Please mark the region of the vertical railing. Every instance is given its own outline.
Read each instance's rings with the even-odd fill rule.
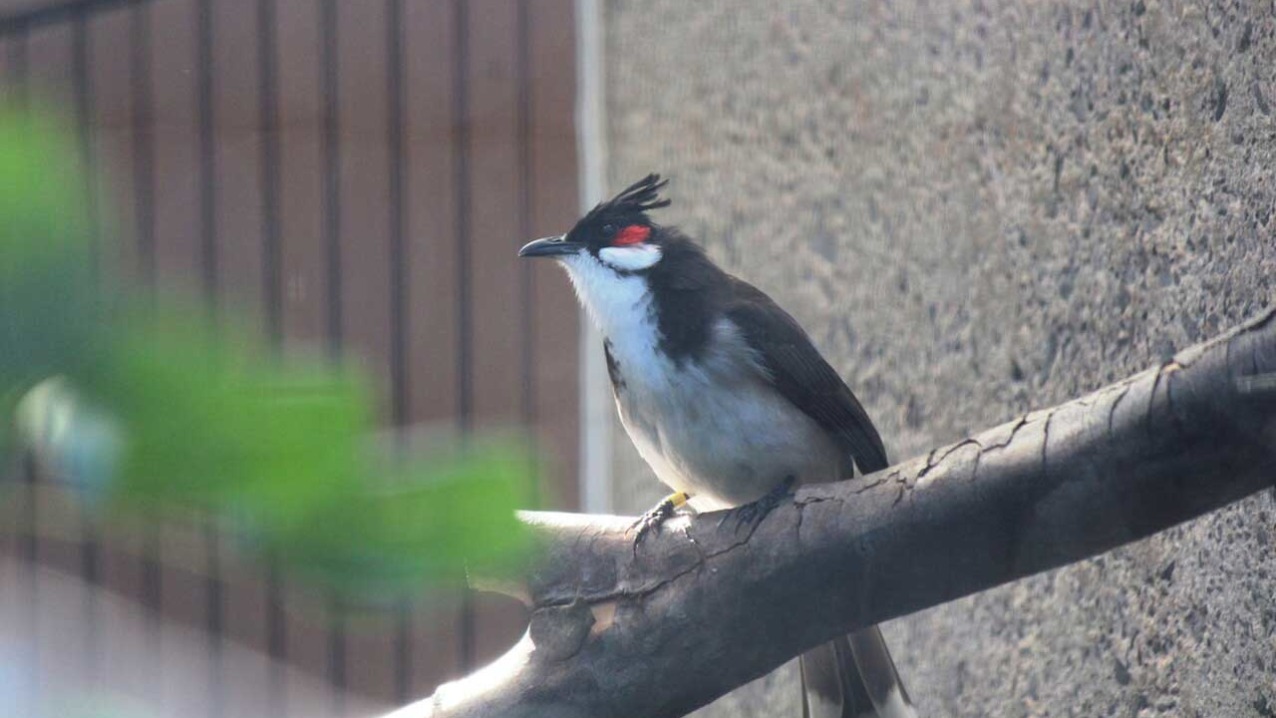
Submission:
[[[334,360],[356,357],[385,381],[387,424],[447,421],[463,435],[490,423],[530,426],[557,458],[542,470],[538,493],[550,507],[574,508],[576,500],[576,313],[566,284],[549,268],[517,263],[513,253],[522,240],[569,226],[576,212],[572,0],[383,0],[366,3],[308,0],[81,0],[48,3],[0,21],[0,60],[12,100],[23,104],[30,92],[54,92],[76,121],[85,165],[116,180],[90,186],[90,211],[104,237],[119,240],[121,252],[97,251],[104,270],[120,270],[159,301],[157,287],[186,281],[216,319],[245,304],[261,314],[261,330],[284,360],[294,339],[320,344]],[[163,671],[162,621],[181,620],[207,635],[207,716],[239,715],[246,671],[228,661],[223,640],[245,642],[273,659],[260,688],[271,715],[316,714],[290,689],[296,665],[328,682],[332,696],[318,714],[342,715],[347,694],[402,703],[490,658],[520,631],[521,608],[466,593],[421,612],[405,599],[385,615],[363,615],[289,585],[275,565],[248,572],[213,529],[181,534],[197,551],[174,547],[171,522],[161,521],[131,537],[79,521],[76,546],[49,537],[40,497],[47,488],[29,465],[12,534],[15,557],[27,566],[48,565],[55,549],[71,557],[53,564],[143,605],[155,618],[146,638],[159,673]],[[111,638],[92,592],[85,606],[84,675],[108,685],[117,671],[105,656]],[[58,48],[35,72],[29,54],[33,34]],[[34,578],[28,595],[33,633],[42,607]]]

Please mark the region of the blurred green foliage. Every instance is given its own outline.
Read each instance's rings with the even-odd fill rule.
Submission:
[[[30,384],[57,371],[81,371],[96,360],[101,310],[95,290],[83,212],[83,183],[76,156],[50,115],[38,113],[26,114],[0,110],[0,413],[6,417],[22,393]],[[0,442],[13,437],[0,435]]]
[[[318,361],[282,361],[229,316],[212,323],[206,311],[169,296],[150,302],[102,291],[84,206],[85,179],[68,136],[48,112],[0,110],[0,418],[19,416],[26,435],[103,514],[152,516],[165,510],[201,511],[244,538],[244,545],[282,560],[285,566],[329,584],[364,595],[405,589],[443,578],[459,578],[466,567],[493,570],[515,563],[527,546],[527,534],[513,511],[528,501],[529,454],[515,443],[474,442],[413,456],[373,445],[375,402],[369,379],[353,369]],[[0,458],[19,436],[11,429],[1,433]]]

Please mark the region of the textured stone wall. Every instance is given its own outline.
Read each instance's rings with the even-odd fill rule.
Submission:
[[[1102,385],[1240,321],[1272,301],[1276,262],[1272,223],[1276,184],[1276,8],[1269,2],[1029,2],[614,0],[605,4],[609,181],[616,188],[653,169],[671,176],[675,205],[662,216],[700,238],[721,263],[766,290],[797,317],[866,404],[897,460]],[[925,716],[1276,716],[1276,500],[1267,492],[1222,512],[1102,557],[896,621],[886,630],[911,691]],[[719,702],[713,715],[797,715],[791,669]],[[662,493],[621,432],[617,436],[618,494],[624,510],[642,509]]]

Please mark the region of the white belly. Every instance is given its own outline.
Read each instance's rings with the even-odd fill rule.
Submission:
[[[663,483],[691,495],[696,508],[709,509],[740,505],[756,500],[790,477],[801,483],[826,482],[848,477],[851,467],[825,432],[766,382],[753,354],[734,325],[724,320],[716,326],[709,348],[697,359],[687,358],[678,365],[659,352],[654,342],[613,343],[613,352],[624,384],[617,388],[616,398],[621,420],[635,446]]]
[[[692,495],[694,506],[703,510],[735,506],[757,500],[790,477],[803,484],[841,479],[843,462],[834,445],[822,429],[771,388],[756,380],[726,390],[721,386],[683,386],[678,392],[659,396],[630,391],[616,397],[622,422],[638,450],[664,484]]]

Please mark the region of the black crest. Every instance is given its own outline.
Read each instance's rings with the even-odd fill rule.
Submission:
[[[658,174],[652,173],[626,188],[614,197],[597,205],[579,221],[569,234],[570,239],[594,245],[606,244],[617,229],[632,224],[653,225],[645,214],[649,211],[669,206],[672,200],[660,197],[660,191],[669,183]]]
[[[671,205],[671,200],[660,198],[659,192],[669,183],[658,174],[652,173],[628,187],[612,199],[598,205],[590,214],[598,213],[628,215],[665,207]]]

